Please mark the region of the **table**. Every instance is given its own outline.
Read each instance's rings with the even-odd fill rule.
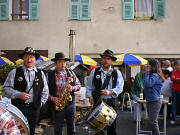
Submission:
[[[141,117],[141,104],[145,104],[146,102],[146,100],[137,100],[138,105],[137,108],[137,114],[136,129],[136,135],[142,135],[146,133],[151,133],[152,135],[152,131],[146,131],[141,129],[141,123],[140,125]],[[163,131],[161,132],[160,133],[164,135],[166,135],[166,126],[167,112],[167,107],[168,101],[164,100],[163,99],[162,104],[164,104],[163,117],[163,122],[164,120],[163,125]]]

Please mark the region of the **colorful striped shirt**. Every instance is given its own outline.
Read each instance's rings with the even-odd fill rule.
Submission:
[[[62,72],[57,72],[55,73],[55,77],[56,85],[57,95],[59,95],[61,91],[65,86],[68,79],[68,77],[66,71],[60,71]],[[75,83],[74,87],[73,85],[72,88],[73,86],[73,91],[75,92],[80,90],[81,85],[78,79],[74,73],[73,72],[73,77],[72,75],[73,80]]]

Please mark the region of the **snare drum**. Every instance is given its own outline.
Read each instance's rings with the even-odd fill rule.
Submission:
[[[14,116],[16,124],[19,130],[22,135],[29,135],[29,127],[27,119],[25,117],[19,109],[13,105],[2,101],[0,101],[0,106],[7,110]]]
[[[95,132],[98,132],[103,131],[103,132],[113,123],[116,118],[117,114],[113,108],[108,106],[108,105],[103,102],[97,106],[92,112],[90,112],[86,118],[86,122],[94,129],[97,131]]]

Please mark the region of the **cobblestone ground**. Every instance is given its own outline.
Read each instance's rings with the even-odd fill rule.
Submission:
[[[119,111],[118,110],[117,125],[117,131],[118,135],[135,135],[136,131],[136,124],[133,120],[133,113],[131,113],[128,111],[123,111],[125,112]],[[77,134],[78,135],[94,135],[94,131],[88,127],[87,129],[87,126],[85,123],[82,123],[76,126]],[[167,135],[180,135],[180,120],[178,121],[177,121],[176,125],[169,125],[169,120],[167,120]],[[43,124],[45,125],[41,127],[47,127],[45,128],[39,128],[40,131],[41,129],[44,130],[40,132],[43,132],[38,134],[41,135],[39,134],[45,135],[53,135],[54,132],[52,131],[54,130],[53,126],[50,126],[45,123]],[[150,129],[149,128],[148,122],[149,121],[145,120],[143,122],[142,128],[146,130]],[[160,128],[162,131],[162,126],[163,124],[161,120],[159,122]],[[64,134],[62,135],[67,135],[66,132],[66,128],[64,128]]]

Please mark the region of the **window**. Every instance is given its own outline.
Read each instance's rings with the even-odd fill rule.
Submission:
[[[134,10],[134,14],[135,18],[139,18],[137,17],[142,18],[149,18],[153,17],[153,0],[135,0],[135,1],[134,5],[135,4],[134,8],[135,8]]]
[[[165,0],[122,0],[122,6],[123,4],[122,10],[123,14],[122,17],[124,20],[133,19],[158,19],[165,18]]]
[[[12,3],[12,20],[23,20],[28,19],[29,13],[29,0],[13,0]]]
[[[38,20],[39,18],[39,0],[0,0],[0,20]]]
[[[90,0],[70,0],[70,13],[69,11],[70,15],[70,20],[90,20]]]

